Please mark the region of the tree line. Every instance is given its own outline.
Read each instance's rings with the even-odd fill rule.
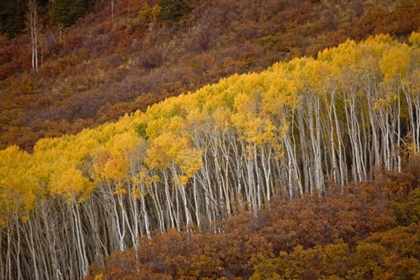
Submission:
[[[47,11],[42,13],[44,16],[43,21],[47,23],[49,22],[58,28],[68,27],[74,24],[77,20],[85,15],[88,11],[92,10],[95,4],[109,2],[111,13],[111,17],[113,17],[116,0],[26,0],[18,1],[10,0],[5,0],[0,3],[0,33],[11,39],[15,37],[24,31],[26,27],[32,28],[28,22],[27,18],[27,14],[33,14],[32,8],[39,7]],[[176,23],[185,15],[192,11],[188,0],[153,0],[145,2],[154,5],[159,5],[158,19],[163,22]]]
[[[274,199],[293,200],[310,193],[315,197],[327,192],[329,184],[346,185],[352,182],[366,182],[376,179],[376,168],[399,172],[418,154],[420,146],[420,74],[420,34],[414,32],[404,44],[387,35],[372,37],[358,44],[350,40],[336,47],[320,52],[317,59],[303,57],[276,64],[263,72],[232,76],[192,93],[183,94],[149,107],[147,111],[124,116],[118,122],[104,124],[92,129],[85,129],[78,134],[38,140],[31,155],[14,145],[0,151],[0,247],[0,276],[6,279],[75,279],[85,277],[92,261],[104,268],[104,257],[115,251],[133,248],[135,259],[140,261],[139,237],[151,238],[170,229],[189,232],[207,230],[213,234],[224,233],[219,223],[244,210],[254,216]],[[396,190],[390,187],[387,194],[392,195]]]

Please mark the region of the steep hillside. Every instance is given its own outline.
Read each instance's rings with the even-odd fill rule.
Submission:
[[[166,19],[156,0],[121,0],[117,1],[85,1],[88,12],[75,23],[66,27],[57,24],[52,5],[42,6],[39,10],[41,25],[39,36],[39,70],[35,74],[31,69],[31,44],[29,30],[11,40],[0,38],[0,130],[0,149],[15,144],[28,151],[32,150],[37,139],[77,132],[86,127],[93,127],[139,109],[144,110],[151,104],[184,92],[194,91],[206,84],[212,84],[224,77],[237,73],[258,72],[277,61],[287,61],[296,56],[314,56],[323,48],[335,46],[349,38],[359,40],[378,33],[389,33],[400,40],[420,27],[420,2],[415,0],[387,1],[360,0],[356,1],[309,1],[275,0],[265,1],[249,0],[241,1],[215,0],[187,1],[191,8],[184,11],[182,15]],[[115,3],[112,10],[110,3]]]
[[[385,240],[394,233],[403,235],[402,251],[410,247],[418,229],[418,190],[420,179],[419,161],[420,141],[420,33],[412,33],[403,44],[388,35],[378,35],[359,43],[349,40],[335,48],[325,49],[315,58],[302,57],[276,64],[260,73],[234,75],[192,93],[169,98],[148,108],[144,113],[139,111],[74,135],[39,139],[32,154],[13,146],[0,151],[0,279],[50,279],[54,278],[79,279],[87,275],[90,263],[95,262],[103,270],[112,252],[132,248],[146,271],[159,273],[159,261],[138,253],[139,237],[152,238],[171,229],[190,232],[194,229],[215,234],[223,232],[223,222],[234,215],[245,213],[257,217],[263,207],[277,207],[273,201],[301,201],[300,215],[291,217],[284,227],[270,235],[270,224],[263,219],[258,221],[267,227],[266,238],[285,238],[294,244],[286,249],[291,258],[299,258],[299,254],[325,253],[324,249],[335,248],[358,264],[365,253],[386,256],[390,249]],[[391,256],[404,258],[402,275],[414,276],[419,267],[418,256],[411,250]],[[238,260],[234,274],[249,276],[254,271],[249,267],[260,262],[244,262],[257,256],[248,253]],[[326,210],[320,200],[332,193],[336,200],[335,209],[342,210],[339,222]],[[263,255],[262,265],[281,263],[271,271],[283,271],[284,259],[277,259],[282,249],[278,245],[274,256]],[[359,242],[379,230],[380,234],[393,227],[395,232],[371,238],[359,254],[353,255]],[[349,271],[348,278],[369,274],[383,258],[359,270]],[[252,239],[240,248],[253,251],[256,242],[260,241],[264,252],[271,252],[265,239]],[[234,261],[235,255],[224,257],[214,262],[223,268],[223,262]],[[130,260],[113,263],[111,267],[129,266],[133,255],[127,255]],[[326,219],[319,219],[313,208],[325,211]],[[413,190],[411,201],[405,205],[389,205],[390,201],[405,203]],[[337,245],[341,241],[351,247],[322,247],[332,243]],[[385,274],[392,270],[392,259],[387,258]],[[350,184],[359,185],[354,193],[343,186]],[[399,223],[386,219],[392,214],[399,215]],[[216,257],[211,252],[202,253],[205,259]],[[303,197],[314,202],[313,207],[299,199]],[[292,279],[301,274],[288,271]],[[318,220],[321,224],[307,224],[311,220]],[[182,255],[172,255],[182,261]]]

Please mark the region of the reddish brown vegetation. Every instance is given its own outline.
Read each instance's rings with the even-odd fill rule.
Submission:
[[[418,237],[420,232],[419,220],[420,214],[418,207],[420,194],[418,186],[411,173],[393,173],[383,172],[384,179],[367,184],[352,185],[345,188],[332,186],[323,194],[303,197],[292,201],[274,200],[256,215],[249,213],[242,213],[219,225],[210,225],[207,231],[200,233],[192,229],[181,232],[172,230],[162,235],[156,235],[152,240],[144,238],[137,249],[114,253],[105,259],[105,270],[92,264],[90,274],[86,279],[94,279],[94,275],[101,275],[104,279],[219,279],[223,277],[245,279],[266,279],[274,276],[301,279],[313,279],[334,275],[340,279],[347,277],[369,279],[390,279],[397,277],[408,279],[419,275],[420,261]],[[410,186],[407,193],[404,186]],[[218,234],[212,232],[216,227]]]
[[[157,22],[152,8],[158,1],[140,1],[126,0],[117,2],[112,21],[109,4],[100,1],[92,11],[70,28],[63,30],[62,36],[51,26],[47,26],[49,13],[42,12],[43,27],[40,38],[40,69],[36,75],[24,74],[30,71],[30,44],[28,36],[24,34],[11,41],[2,38],[0,42],[0,104],[2,113],[0,119],[0,149],[15,143],[28,151],[39,138],[77,132],[84,127],[94,126],[107,121],[115,120],[120,116],[138,109],[143,110],[149,105],[167,97],[194,90],[232,74],[262,70],[278,60],[285,60],[302,55],[314,56],[322,49],[333,46],[349,38],[362,39],[370,35],[381,33],[390,33],[397,36],[404,36],[418,29],[420,25],[419,13],[420,5],[419,1],[380,1],[375,5],[368,1],[298,1],[190,1],[190,5],[196,8],[177,26],[166,26]]]

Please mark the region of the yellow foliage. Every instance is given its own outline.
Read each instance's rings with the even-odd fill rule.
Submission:
[[[171,118],[168,125],[168,130],[172,131],[174,133],[185,131],[187,129],[183,118],[179,116],[175,116]]]
[[[37,142],[32,155],[22,151],[15,145],[0,152],[0,219],[3,224],[8,214],[18,211],[23,216],[34,208],[37,196],[42,198],[48,194],[65,196],[70,202],[80,201],[88,197],[95,186],[85,175],[91,172],[100,181],[107,181],[117,185],[127,179],[146,187],[151,185],[154,179],[147,169],[158,169],[175,168],[179,175],[179,180],[184,186],[202,166],[202,151],[194,143],[203,131],[210,135],[213,131],[237,135],[248,144],[249,149],[266,144],[276,148],[291,125],[291,117],[299,108],[300,101],[308,95],[314,94],[320,97],[335,86],[336,79],[347,79],[338,91],[345,90],[352,82],[362,83],[355,78],[368,76],[388,86],[401,77],[414,95],[418,93],[418,86],[414,82],[419,73],[416,69],[419,60],[420,33],[413,33],[409,39],[412,45],[400,44],[388,35],[378,35],[358,44],[349,40],[337,47],[319,52],[317,60],[310,58],[297,58],[285,63],[278,63],[259,74],[234,75],[221,80],[218,84],[206,86],[192,94],[186,94],[149,107],[146,113],[137,112],[123,117],[116,123],[108,123],[93,129],[86,129],[76,135],[68,135],[58,138],[45,138]],[[373,110],[382,110],[398,99],[397,92],[390,90],[386,94],[374,96]],[[136,164],[144,161],[147,166],[136,177],[128,176],[133,160],[134,150],[138,158]],[[145,150],[146,144],[140,140],[135,130],[139,123],[143,124],[143,134],[148,136],[148,148],[144,155],[139,152],[140,148]],[[144,195],[135,187],[131,193],[135,199]],[[357,98],[365,94],[358,84]],[[124,194],[124,188],[117,189],[116,194]],[[148,18],[153,11],[148,10],[143,16]],[[214,139],[223,146],[223,139]],[[343,93],[340,100],[348,101]],[[338,114],[345,113],[337,107]],[[88,165],[93,161],[93,167]]]
[[[133,188],[132,191],[132,195],[134,199],[139,199],[142,195],[139,189],[137,188]]]
[[[413,32],[410,36],[409,38],[409,42],[413,44],[414,47],[419,47],[420,45],[420,33]]]
[[[51,176],[50,183],[50,191],[52,195],[59,195],[64,196],[69,203],[80,202],[88,198],[91,192],[94,188],[94,184],[87,178],[83,176],[80,170],[78,170],[72,166],[63,166],[63,169],[60,170],[56,169]]]
[[[111,181],[118,181],[127,177],[127,173],[129,168],[129,164],[128,159],[126,154],[122,153],[118,153],[116,154],[105,154],[99,157],[98,163],[94,164],[94,169],[96,173],[100,180],[104,180],[108,182]]]
[[[130,152],[134,151],[139,145],[139,139],[136,132],[133,130],[131,130],[126,132],[119,134],[114,135],[109,141],[106,146],[111,153],[115,153],[115,154],[119,153]]]
[[[288,79],[277,74],[272,74],[266,78],[268,84],[265,91],[262,95],[262,112],[266,115],[271,116],[281,114],[281,111],[284,106],[289,107],[295,107],[296,96],[297,94],[297,89],[294,83]]]
[[[179,179],[181,184],[184,186],[188,183],[189,177],[184,175],[182,175],[178,176]]]
[[[331,73],[333,76],[337,76],[349,69],[356,70],[356,66],[358,61],[362,60],[363,54],[359,46],[355,41],[351,40],[347,40],[346,42],[341,44],[336,48],[327,49],[323,51],[318,54],[318,60],[323,61],[329,61],[331,69]]]
[[[36,196],[40,189],[36,179],[31,172],[27,172],[33,164],[33,157],[24,151],[22,151],[16,146],[12,146],[0,151],[0,226],[5,227],[9,218],[14,213],[18,213],[19,217],[21,214],[23,221],[27,215],[35,206]]]
[[[230,109],[228,108],[221,107],[214,110],[214,111],[211,116],[212,120],[213,121],[214,121],[217,127],[222,131],[226,130],[230,128],[232,123],[231,116],[232,118],[232,113]]]
[[[185,174],[186,180],[186,181],[193,176],[196,172],[200,170],[202,165],[202,151],[199,150],[194,148],[190,148],[192,149],[185,149],[181,151],[177,160],[177,163],[180,167],[181,171]]]
[[[145,162],[148,168],[153,169],[158,169],[163,170],[169,167],[170,165],[170,159],[164,151],[164,149],[158,144],[153,144],[147,151],[147,155],[145,159]]]
[[[235,106],[238,112],[232,116],[232,122],[234,126],[238,128],[241,133],[242,139],[248,142],[253,142],[260,146],[263,143],[269,143],[275,140],[277,128],[275,127],[269,119],[265,118],[258,112],[258,108],[256,107],[257,101],[254,96],[250,96],[243,94],[239,94],[235,100]]]
[[[398,75],[402,78],[406,77],[410,68],[411,58],[410,56],[411,50],[406,44],[402,44],[391,48],[384,52],[382,57],[379,62],[380,68],[384,76],[385,81],[389,81],[397,75]]]
[[[162,117],[161,118],[155,119],[148,122],[148,125],[146,131],[147,136],[152,140],[156,138],[162,133],[163,133],[164,129],[167,124],[168,120]]]
[[[116,186],[114,191],[114,195],[123,195],[127,194],[127,192],[125,188],[119,184],[116,185],[118,186]]]
[[[142,167],[140,171],[137,176],[133,177],[132,179],[135,184],[143,184],[141,185],[149,186],[159,178],[157,178],[155,177],[150,175],[146,167]]]

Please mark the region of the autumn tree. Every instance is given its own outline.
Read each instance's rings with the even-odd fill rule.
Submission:
[[[100,270],[108,265],[103,258],[118,250],[131,249],[132,255],[120,260],[109,258],[116,266],[115,275],[134,273],[134,277],[144,268],[150,278],[167,274],[175,277],[251,277],[256,270],[256,277],[265,270],[293,278],[330,276],[326,270],[352,279],[376,274],[380,279],[395,269],[394,277],[415,277],[418,255],[406,248],[414,247],[410,236],[418,232],[417,194],[418,172],[416,165],[418,136],[418,35],[413,33],[408,44],[401,44],[386,34],[358,43],[351,41],[320,53],[317,58],[299,58],[279,63],[260,73],[236,74],[192,93],[182,94],[151,106],[144,112],[136,111],[111,122],[73,134],[39,140],[30,154],[12,146],[0,152],[0,245],[5,253],[0,255],[1,278],[84,278],[88,273],[89,264],[95,261]],[[5,81],[15,84],[15,97],[30,95],[38,91],[36,80],[29,75],[26,79]],[[172,236],[153,252],[145,250],[167,231],[171,231]],[[75,67],[80,59],[75,53],[62,59],[63,67]],[[391,245],[390,237],[394,234],[408,240]],[[329,261],[341,257],[349,261],[342,265]],[[15,121],[13,113],[5,110],[6,120]],[[204,234],[202,244],[194,243],[200,232]],[[201,273],[199,268],[206,263],[214,264]],[[64,93],[74,95],[75,87]],[[48,120],[45,125],[58,125]],[[5,121],[1,129],[9,127]],[[372,261],[361,264],[365,258]],[[41,124],[34,121],[35,129]],[[398,172],[406,167],[407,173]],[[21,110],[19,120],[25,116]]]
[[[41,28],[39,20],[39,4],[38,0],[29,0],[28,3],[28,7],[27,20],[30,32],[31,41],[32,61],[32,66],[33,72],[38,72],[38,66],[39,64],[38,59],[38,55],[39,33]]]

